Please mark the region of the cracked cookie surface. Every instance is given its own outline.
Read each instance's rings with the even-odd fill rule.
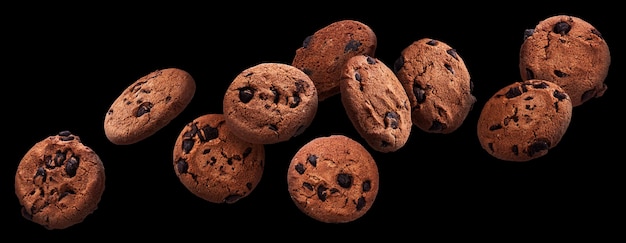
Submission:
[[[394,64],[394,71],[405,89],[410,101],[411,107],[412,121],[414,125],[425,132],[446,134],[455,131],[461,126],[476,102],[476,98],[472,95],[473,83],[470,78],[470,74],[463,60],[456,50],[444,42],[428,38],[424,38],[414,42],[405,48]]]
[[[168,124],[185,109],[192,99],[196,89],[196,85],[192,76],[186,71],[176,68],[169,68],[154,71],[144,76],[137,80],[125,89],[113,102],[107,112],[104,121],[104,129],[106,137],[113,143],[119,145],[126,145],[136,143],[149,137]]]
[[[247,196],[254,190],[260,181],[263,174],[265,159],[265,152],[263,144],[254,144],[246,142],[233,135],[225,124],[224,116],[220,114],[205,114],[188,123],[183,129],[177,138],[173,151],[173,166],[176,174],[182,184],[193,194],[207,201],[215,203],[234,203]]]
[[[543,80],[527,80],[522,82],[515,82],[497,91],[485,104],[480,114],[477,126],[477,133],[480,144],[485,151],[498,159],[519,162],[523,162],[544,156],[559,143],[567,130],[571,120],[573,107],[569,95],[559,86],[551,82]]]
[[[603,96],[607,88],[605,82],[611,61],[611,57],[608,45],[599,31],[592,25],[581,18],[565,15],[555,15],[547,18],[539,22],[534,29],[527,29],[524,34],[524,40],[520,49],[519,60],[519,69],[522,80],[539,79],[550,81],[559,85],[571,98],[574,107],[581,105],[591,99]]]
[[[409,99],[401,83],[391,69],[385,64],[376,58],[365,55],[358,55],[349,59],[343,69],[340,86],[341,90],[341,101],[348,116],[356,130],[372,148],[380,152],[393,152],[403,147],[406,143],[411,132],[412,124]]]
[[[15,177],[15,192],[22,208],[22,215],[26,218],[49,229],[64,229],[84,221],[85,218],[96,210],[104,191],[105,185],[105,169],[100,157],[89,147],[82,143],[79,136],[72,134],[68,131],[63,131],[56,135],[48,137],[38,142],[28,150],[18,165]]]
[[[223,101],[223,110],[226,121],[233,133],[242,139],[251,143],[262,144],[272,144],[286,141],[304,132],[311,124],[316,114],[318,106],[317,90],[308,75],[291,65],[279,63],[260,63],[244,70],[235,77],[227,89]]]
[[[379,190],[379,175],[377,165],[374,159],[363,145],[348,137],[343,135],[332,135],[324,137],[317,137],[302,146],[292,158],[287,173],[287,179],[289,194],[294,203],[303,213],[316,220],[327,223],[344,223],[354,221],[365,215],[373,205]]]

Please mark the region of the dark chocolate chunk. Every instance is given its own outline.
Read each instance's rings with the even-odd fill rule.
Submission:
[[[63,131],[62,131],[57,134],[60,136],[70,136],[71,134],[71,132],[67,130]]]
[[[594,97],[595,97],[596,93],[596,91],[595,89],[591,89],[584,92],[581,97],[581,101],[584,102],[588,101],[589,100]]]
[[[521,95],[522,93],[519,88],[520,87],[511,87],[507,92],[505,95],[506,98],[513,98]]]
[[[445,62],[444,67],[454,75],[455,73],[455,72],[451,65],[446,63]]]
[[[385,115],[384,121],[385,125],[385,127],[391,127],[392,129],[396,129],[398,128],[398,124],[399,116],[395,111],[388,111]]]
[[[496,130],[501,129],[503,128],[501,124],[494,124],[496,125],[491,125],[489,128],[490,131],[492,131]]]
[[[558,77],[565,77],[569,75],[559,70],[554,70],[554,74]]]
[[[553,94],[553,96],[559,100],[559,101],[563,101],[562,100],[567,98],[567,94],[563,92],[561,92],[557,90],[555,90]]]
[[[535,141],[530,145],[528,146],[527,151],[528,155],[532,157],[534,154],[550,148],[550,141],[547,139],[542,139],[540,138]]]
[[[253,188],[253,184],[251,182],[247,182],[249,183],[246,183],[246,187],[248,190],[252,190]]]
[[[447,128],[447,125],[442,123],[441,122],[437,120],[433,120],[431,125],[428,130],[431,131],[442,131]]]
[[[70,135],[71,136],[64,136],[60,137],[60,140],[63,141],[69,141],[74,140],[75,137]]]
[[[488,147],[491,152],[494,152],[493,145],[493,143],[488,143]]]
[[[307,36],[303,41],[302,46],[303,48],[307,48],[313,36],[311,35],[312,36]]]
[[[359,82],[360,87],[359,88],[362,92],[363,90],[363,86],[362,82],[361,84],[362,78],[359,72],[358,71],[356,72],[355,73],[354,79]]]
[[[273,131],[278,131],[278,127],[276,125],[272,124],[268,125],[268,128]]]
[[[219,132],[218,128],[212,127],[208,125],[201,129],[204,135],[203,139],[202,137],[200,138],[202,142],[210,141],[219,137]],[[200,134],[199,132],[198,134]]]
[[[247,147],[242,154],[243,158],[245,158],[252,152],[252,148],[251,147]]]
[[[302,186],[312,191],[313,190],[313,186],[309,183],[307,182],[303,182]]]
[[[596,29],[592,29],[591,32],[593,34],[594,34],[600,38],[603,39],[603,37],[600,32]]]
[[[186,159],[181,158],[177,161],[176,166],[177,170],[179,174],[187,173],[188,169],[188,163],[184,160]]]
[[[352,175],[345,173],[341,173],[337,175],[337,182],[339,185],[340,186],[344,188],[348,188],[352,186],[352,183],[353,179]]]
[[[424,102],[426,97],[425,97],[426,92],[425,91],[418,83],[414,83],[413,90],[413,92],[415,96],[417,103],[422,103]]]
[[[192,139],[184,139],[182,142],[182,149],[184,153],[188,154],[193,147],[195,142],[193,139]]]
[[[224,200],[224,202],[229,203],[233,203],[237,201],[242,198],[242,195],[236,194],[230,194],[232,195],[228,195]]]
[[[363,196],[359,198],[358,199],[356,203],[356,210],[359,211],[366,206],[366,201],[364,197]]]
[[[328,191],[330,191],[330,194],[338,193],[340,191],[336,188],[332,188]]]
[[[71,177],[75,176],[79,165],[79,161],[78,158],[74,157],[70,157],[67,161],[66,165],[65,166],[65,172]]]
[[[140,104],[136,112],[135,116],[138,117],[139,117],[145,114],[150,112],[150,111],[153,106],[153,104],[149,102],[144,102]]]
[[[42,177],[42,182],[45,182],[47,177],[47,174],[44,168],[42,167],[38,167],[33,179],[34,180],[36,180],[38,176]]]
[[[298,93],[294,93],[292,97],[292,102],[289,102],[289,106],[290,108],[294,108],[298,106],[301,100],[301,99],[298,95]]]
[[[305,87],[306,85],[305,81],[300,79],[300,80],[295,81],[294,83],[296,88],[295,91],[297,93],[301,93],[305,92]]]
[[[366,60],[368,64],[372,65],[377,63],[377,60],[374,58],[370,56],[369,57],[368,55]]]
[[[302,175],[305,171],[306,169],[303,164],[299,163],[298,164],[297,163],[295,167],[294,167],[297,172]]]
[[[76,192],[71,189],[67,189],[65,190],[59,194],[59,196],[58,200],[60,200],[71,194],[76,194]]]
[[[525,40],[529,37],[532,36],[535,30],[533,29],[525,29],[523,35],[523,40]]]
[[[563,21],[556,23],[553,29],[553,32],[563,35],[569,34],[568,33],[571,29],[571,25],[566,22]]]
[[[513,144],[512,149],[513,154],[517,156],[519,153],[518,145],[514,145]]]
[[[362,184],[362,190],[363,192],[367,192],[371,190],[371,181],[369,180],[365,180]]]
[[[531,86],[534,88],[539,89],[544,89],[549,87],[547,83],[545,82],[541,82],[539,83],[535,83]]]
[[[394,73],[397,73],[404,65],[404,59],[401,55],[401,57],[397,58],[394,63],[393,68]]]
[[[273,86],[269,88],[271,89],[270,90],[274,96],[273,102],[276,104],[279,102],[280,94],[277,89]]]
[[[309,163],[314,167],[316,167],[318,157],[317,156],[312,154],[308,156],[307,161]]]
[[[209,148],[205,148],[202,152],[202,154],[206,154],[210,153],[211,149]]]
[[[354,51],[354,52],[358,51],[358,48],[363,44],[357,40],[351,39],[346,45],[344,49],[344,53],[351,52],[349,51]]]
[[[317,188],[317,195],[318,197],[321,201],[325,201],[326,199],[327,194],[326,191],[328,188],[323,185],[319,185]]]
[[[250,87],[244,87],[239,89],[239,98],[241,102],[246,103],[250,102],[250,101],[254,96],[254,94],[255,90]]]
[[[458,58],[458,54],[456,50],[456,49],[450,49],[446,51],[447,53],[457,60],[460,58]]]
[[[438,44],[438,41],[433,39],[431,39],[427,42],[425,43],[428,45],[434,46]]]

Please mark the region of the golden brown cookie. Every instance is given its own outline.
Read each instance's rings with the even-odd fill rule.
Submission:
[[[196,89],[196,85],[192,76],[186,71],[176,68],[168,68],[154,71],[142,77],[126,88],[113,102],[107,112],[104,121],[104,129],[106,137],[113,143],[119,145],[126,145],[138,142],[152,135],[168,124],[185,109],[192,99]]]
[[[477,126],[477,135],[482,148],[491,155],[499,159],[508,161],[523,162],[542,157],[558,144],[566,132],[572,118],[572,103],[570,97],[560,86],[548,81],[534,79],[510,84],[496,92],[485,104],[481,112]]]
[[[234,203],[250,194],[261,180],[264,168],[265,152],[263,145],[246,142],[233,135],[226,125],[223,114],[207,114],[196,118],[185,126],[177,138],[173,152],[173,164],[176,175],[186,188],[196,196],[213,203]]]
[[[609,48],[605,40],[596,28],[581,18],[565,15],[555,15],[547,18],[539,22],[534,29],[528,29],[525,33],[525,38],[520,50],[519,68],[522,80],[535,79],[547,80],[555,83],[562,87],[571,98],[574,107],[578,106],[593,98],[602,97],[608,86],[604,82],[608,74],[611,58]]]
[[[367,142],[372,148],[380,152],[391,152],[396,151],[405,145],[411,132],[412,125],[409,99],[402,85],[392,70],[385,64],[376,58],[365,55],[357,55],[346,61],[341,78],[340,87],[342,103],[348,116],[356,130]]]
[[[258,144],[272,144],[286,141],[304,132],[311,124],[317,111],[318,105],[317,91],[311,79],[302,71],[288,64],[276,63],[260,63],[244,70],[233,79],[226,92],[223,101],[223,112],[227,123],[235,135],[248,142]]]
[[[22,208],[22,215],[26,218],[49,229],[64,229],[84,221],[85,218],[96,210],[105,189],[105,170],[102,162],[98,155],[89,147],[82,143],[79,136],[72,134],[68,131],[63,131],[56,135],[48,137],[38,142],[28,150],[18,165],[15,177],[15,192]]]
[[[327,223],[345,223],[357,220],[367,213],[375,201],[379,188],[379,176],[376,162],[367,150],[360,144],[354,140],[344,135],[332,135],[313,139],[301,147],[292,158],[287,173],[287,180],[290,197],[298,208],[307,215],[316,220]]]
[[[446,134],[455,131],[461,126],[476,102],[476,98],[472,95],[473,83],[464,61],[456,50],[444,42],[429,38],[423,38],[412,43],[403,49],[399,57],[394,64],[394,71],[402,84],[410,100],[412,119],[413,124],[425,132]]]
[[[291,64],[296,67],[302,70],[308,75],[314,83],[318,91],[319,102],[340,93],[339,83],[342,70],[345,63],[350,57],[363,54],[374,56],[377,45],[377,39],[375,34],[369,26],[361,22],[354,20],[347,19],[334,22],[318,30],[312,35],[305,38],[302,47],[297,49]]]

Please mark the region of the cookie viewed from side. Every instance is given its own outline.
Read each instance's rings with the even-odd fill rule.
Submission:
[[[244,70],[235,77],[227,89],[223,101],[223,111],[226,122],[235,135],[248,142],[258,144],[272,144],[286,141],[304,132],[311,124],[317,112],[318,104],[317,90],[310,77],[301,70],[291,65],[280,63],[260,63]]]
[[[520,50],[519,68],[522,80],[535,79],[540,79],[553,82],[561,86],[570,97],[574,107],[579,106],[593,98],[602,97],[607,88],[605,82],[611,61],[611,57],[608,44],[596,28],[581,18],[565,15],[555,15],[547,18],[539,22],[534,29],[527,29],[524,34],[524,40]]]
[[[410,101],[400,81],[391,69],[381,61],[373,57],[365,55],[358,55],[349,59],[344,66],[340,84],[341,100],[345,110],[354,127],[372,148],[380,152],[393,152],[403,147],[408,140],[412,126]]]
[[[184,110],[191,101],[194,95],[196,88],[196,83],[192,76],[186,71],[176,68],[167,68],[154,71],[138,79],[124,90],[113,102],[107,112],[104,121],[104,128],[105,134],[109,141],[117,145],[127,145],[136,143],[145,139],[154,134],[168,124]]]
[[[97,209],[105,188],[105,168],[100,158],[96,152],[81,142],[80,137],[68,131],[62,131],[56,135],[50,136],[38,142],[28,150],[21,160],[17,168],[14,185],[16,194],[20,204],[22,214],[25,218],[42,226],[49,230],[64,229],[82,222]]]
[[[414,125],[425,132],[446,134],[454,132],[461,126],[476,102],[476,98],[472,95],[473,87],[469,72],[464,61],[456,50],[444,42],[429,38],[423,38],[412,43],[403,49],[399,57],[394,64],[394,72],[402,84],[409,98],[411,106],[412,121]]]
[[[225,203],[232,204],[249,195],[256,187],[260,181],[264,171],[265,155],[264,144],[253,144],[242,140],[231,133],[229,128],[226,124],[222,114],[205,114],[188,123],[177,138],[173,152],[173,165],[176,175],[184,186],[195,195],[207,201],[215,203]]]
[[[304,39],[302,47],[298,48],[292,61],[292,65],[302,70],[308,75],[314,83],[318,91],[319,102],[331,97],[340,93],[339,83],[342,70],[345,63],[348,59],[354,56],[364,54],[374,57],[377,46],[377,38],[373,30],[368,25],[355,20],[347,19],[334,22],[318,30],[314,33]]]
[[[379,190],[379,177],[377,165],[370,153],[358,142],[344,135],[331,135],[329,136],[315,138],[301,147],[292,158],[287,173],[288,190],[291,198],[295,204],[303,213],[316,220],[326,223],[345,223],[355,221],[367,213],[373,205]]]
[[[477,135],[482,148],[491,155],[501,160],[517,162],[526,162],[546,155],[550,149],[555,148],[566,132],[571,120],[573,107],[570,96],[558,85],[549,81],[533,79],[510,84],[496,92],[485,104],[480,114],[477,126]]]

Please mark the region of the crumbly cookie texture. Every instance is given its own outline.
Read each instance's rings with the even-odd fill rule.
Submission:
[[[345,135],[332,135],[313,139],[301,147],[293,157],[289,165],[287,176],[288,189],[291,198],[295,204],[303,213],[316,220],[327,223],[345,223],[357,220],[366,214],[373,205],[379,190],[379,178],[378,169],[375,161],[368,151],[359,143]]]
[[[235,135],[248,142],[258,144],[272,144],[286,141],[303,133],[311,124],[317,112],[318,104],[317,90],[311,79],[302,71],[290,65],[281,63],[260,63],[244,70],[235,77],[227,89],[223,101],[223,111],[226,122]]]
[[[347,61],[342,73],[340,86],[342,103],[349,118],[357,131],[367,142],[369,146],[380,152],[395,152],[405,145],[411,132],[412,125],[409,99],[401,83],[391,69],[385,64],[376,58],[365,55],[359,55],[351,58]]]
[[[193,120],[185,126],[176,140],[173,152],[173,166],[176,174],[185,187],[195,195],[207,201],[215,203],[225,203],[232,204],[249,195],[256,187],[260,181],[263,174],[265,159],[264,144],[253,144],[242,140],[232,134],[224,119],[223,114],[205,114]]]
[[[28,150],[18,165],[15,177],[15,192],[21,206],[22,215],[27,219],[43,226],[47,229],[65,229],[81,222],[96,210],[105,189],[105,171],[104,166],[99,156],[93,150],[82,143],[79,136],[75,135],[68,131],[63,131],[56,135],[48,137],[38,142]]]
[[[547,18],[539,22],[534,29],[527,29],[524,34],[524,41],[520,49],[519,60],[519,68],[522,80],[535,79],[540,79],[553,82],[561,86],[570,97],[574,108],[594,98],[602,97],[607,88],[605,81],[611,62],[611,57],[608,44],[597,29],[592,25],[581,18],[565,15],[555,15]]]
[[[106,113],[104,121],[104,129],[106,137],[113,143],[119,145],[124,145],[133,144],[143,140],[154,134],[168,124],[184,110],[191,101],[195,93],[196,87],[195,81],[189,73],[183,70],[176,68],[168,68],[154,71],[144,76],[137,80],[125,89],[114,101]]]
[[[571,120],[573,107],[570,97],[560,86],[548,81],[536,79],[513,83],[496,92],[485,104],[480,115],[477,126],[477,135],[483,149],[491,155],[499,159],[508,161],[521,162],[529,161],[546,155],[550,149],[554,148],[560,141],[568,129]]]
[[[467,116],[472,109],[476,99],[472,94],[473,88],[473,83],[470,78],[470,74],[458,51],[442,41],[429,38],[423,38],[412,43],[403,49],[399,57],[394,64],[394,71],[402,84],[409,98],[411,106],[412,121],[414,125],[423,131],[433,133],[441,133],[445,134],[454,132],[463,124]]]
[[[306,37],[301,47],[297,49],[291,64],[300,69],[310,76],[318,91],[319,101],[325,100],[340,93],[339,85],[341,73],[346,61],[353,56],[364,54],[374,57],[377,46],[377,38],[373,30],[365,23],[349,19],[334,22],[318,30],[311,35]]]

